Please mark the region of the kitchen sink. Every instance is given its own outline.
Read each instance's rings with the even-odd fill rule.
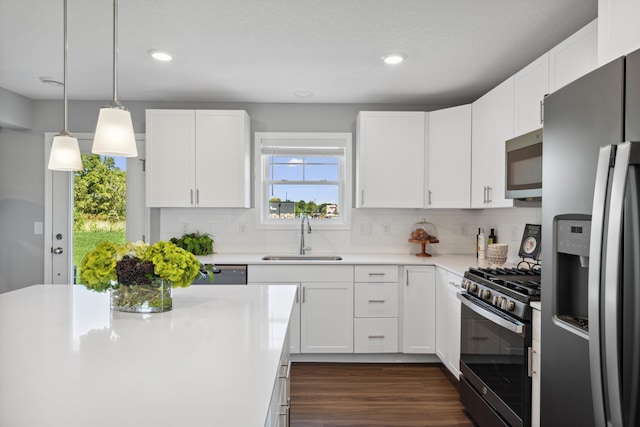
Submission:
[[[261,260],[270,261],[341,261],[343,257],[339,256],[327,256],[305,255],[269,255],[267,256],[263,256]]]

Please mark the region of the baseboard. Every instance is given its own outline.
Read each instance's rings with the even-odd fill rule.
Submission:
[[[440,359],[434,354],[411,354],[391,353],[359,354],[344,354],[340,353],[322,354],[296,353],[290,355],[292,362],[313,362],[336,363],[441,363]]]

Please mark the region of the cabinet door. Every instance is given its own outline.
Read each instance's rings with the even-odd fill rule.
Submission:
[[[196,176],[196,204],[200,207],[250,207],[250,120],[248,115],[245,111],[233,110],[197,110],[196,115],[196,145],[195,154]]]
[[[621,56],[640,48],[640,26],[636,24],[640,14],[640,3],[636,0],[598,0],[598,64],[603,65]]]
[[[532,312],[532,366],[532,395],[531,424],[532,427],[540,427],[540,375],[541,345],[540,338],[541,316],[540,311],[534,309]]]
[[[302,283],[301,326],[301,353],[353,353],[353,283]]]
[[[449,341],[448,342],[448,356],[446,365],[450,372],[457,378],[459,378],[460,372],[459,373],[461,322],[461,303],[457,296],[459,289],[451,280],[449,282],[447,296],[447,325]],[[449,278],[451,278],[452,274],[449,274]]]
[[[472,104],[472,145],[471,208],[504,207],[513,207],[513,201],[505,198],[505,141],[513,137],[514,115],[514,78],[511,77]]]
[[[436,286],[435,267],[405,267],[404,271],[405,277],[403,296],[403,353],[435,353],[436,335],[435,325],[436,321],[436,311],[435,307],[436,295],[435,290]]]
[[[441,268],[437,268],[436,271],[436,354],[446,366],[449,358],[448,350],[449,346],[449,332],[448,323],[449,319],[448,312],[448,292],[447,271]]]
[[[549,92],[551,93],[593,70],[597,67],[597,20],[594,20],[549,51]]]
[[[146,206],[151,207],[187,207],[194,206],[195,196],[195,112],[191,110],[147,110],[146,115]]]
[[[542,111],[542,103],[545,95],[549,93],[549,79],[548,75],[549,71],[549,56],[548,52],[530,64],[519,72],[515,74],[515,135],[521,135],[532,131],[542,127],[543,116]]]
[[[470,208],[471,144],[471,104],[435,111],[429,113],[428,150],[427,182],[428,184],[427,207],[432,208]]]
[[[424,208],[425,154],[425,112],[359,112],[357,123],[357,164],[357,182],[356,207],[371,208]]]

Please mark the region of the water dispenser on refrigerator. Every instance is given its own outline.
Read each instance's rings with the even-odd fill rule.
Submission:
[[[588,339],[588,290],[589,250],[591,223],[591,217],[587,215],[561,215],[554,218],[554,252],[553,272],[556,283],[554,294],[553,320],[555,324],[583,338]]]

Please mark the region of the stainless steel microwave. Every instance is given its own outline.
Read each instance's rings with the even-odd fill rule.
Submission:
[[[542,137],[543,133],[542,128],[506,141],[506,148],[505,163],[506,167],[505,180],[505,197],[510,199],[531,200],[540,200],[542,196]]]

